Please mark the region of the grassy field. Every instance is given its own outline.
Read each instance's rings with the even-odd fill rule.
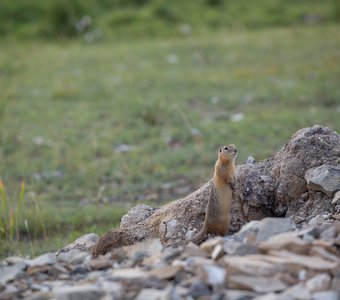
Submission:
[[[260,160],[273,155],[295,131],[303,127],[321,124],[340,131],[340,109],[339,26],[330,24],[315,26],[249,30],[227,30],[212,34],[190,35],[181,38],[131,41],[108,41],[89,44],[78,41],[57,42],[45,41],[12,41],[0,44],[0,175],[2,181],[0,222],[0,257],[17,253],[35,255],[48,250],[56,250],[78,236],[92,231],[101,234],[119,222],[120,216],[135,203],[149,203],[156,205],[184,196],[211,177],[217,146],[234,142],[239,148],[239,165],[250,155]]]

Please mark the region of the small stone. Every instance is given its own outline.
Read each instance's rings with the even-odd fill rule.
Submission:
[[[185,239],[189,241],[193,240],[196,231],[192,230],[188,230],[185,235]]]
[[[337,192],[336,192],[332,201],[332,204],[336,204],[334,205],[339,204],[340,204],[340,191],[339,191]]]
[[[338,291],[340,294],[340,278],[338,273],[337,276],[333,278],[331,286],[331,289],[334,290]]]
[[[307,170],[306,175],[305,173],[305,178],[307,182],[307,187],[312,190],[321,191],[327,195],[327,196],[331,197],[338,191],[340,191],[340,165],[333,165],[325,164],[318,167]]]
[[[53,299],[53,293],[48,291],[49,292],[43,291],[45,292],[39,292],[32,295],[28,297],[26,297],[26,300],[48,300]]]
[[[312,270],[323,271],[331,271],[335,269],[338,265],[338,264],[334,262],[328,261],[319,257],[314,257],[303,255],[298,255],[294,253],[284,250],[280,251],[276,251],[272,250],[271,254],[281,258],[283,259],[281,260],[287,264],[294,264],[303,266]]]
[[[43,264],[45,265],[40,265],[32,266],[31,268],[31,266],[27,268],[26,273],[29,275],[33,275],[39,273],[43,273],[48,271],[52,268],[50,264]],[[40,276],[45,276],[41,274],[40,274]]]
[[[171,64],[175,64],[178,63],[178,56],[175,54],[169,54],[166,59],[167,62]]]
[[[23,271],[26,267],[27,266],[25,262],[23,261],[16,264],[9,266],[5,266],[1,267],[0,265],[0,285],[5,285],[6,283],[11,281],[18,277],[19,275],[23,273]]]
[[[224,292],[224,293],[226,297],[226,300],[248,300],[253,299],[259,294],[254,292],[245,290],[229,289]]]
[[[85,251],[89,251],[90,248],[95,245],[95,243],[99,240],[99,236],[97,234],[91,233],[90,234],[86,234],[76,239],[75,241],[68,245],[64,247],[60,250],[58,251],[57,256],[62,252],[66,252],[76,248],[77,249]]]
[[[308,225],[315,226],[320,225],[325,222],[325,220],[323,216],[321,215],[317,215],[311,219],[308,223]]]
[[[211,254],[211,258],[214,260],[216,260],[222,256],[223,256],[224,252],[223,247],[221,244],[217,244]]]
[[[125,144],[121,144],[119,145],[116,147],[115,147],[114,151],[118,153],[127,153],[131,151],[133,147],[131,145]]]
[[[312,292],[317,292],[324,291],[329,289],[331,285],[331,277],[329,274],[325,273],[321,274],[319,274],[308,280],[305,284],[308,289]]]
[[[77,265],[72,268],[71,269],[71,274],[74,275],[78,275],[78,277],[85,277],[85,276],[88,272],[89,270],[87,266],[83,265]]]
[[[215,237],[217,238],[210,239],[204,242],[200,245],[200,248],[204,251],[209,254],[214,250],[217,245],[223,245],[224,241],[222,237]]]
[[[314,256],[318,256],[327,260],[336,262],[340,264],[340,258],[334,254],[331,253],[322,247],[317,246],[314,246],[309,250],[309,254]]]
[[[182,254],[182,248],[177,248],[167,247],[162,251],[162,255],[161,257],[164,262],[166,262],[170,264],[171,262]]]
[[[182,267],[178,265],[167,265],[165,266],[151,270],[149,273],[150,276],[154,276],[161,280],[170,279],[175,277],[182,269]]]
[[[276,264],[276,262],[272,263],[273,262],[268,261],[269,255],[249,255],[247,256],[224,256],[223,259],[228,269],[228,273],[233,274],[245,274],[249,275],[256,274],[260,276],[273,276],[281,271],[286,270],[282,264]]]
[[[239,247],[243,245],[241,242],[237,241],[226,241],[223,245],[224,252],[225,252],[229,255],[234,255]]]
[[[70,286],[60,287],[52,290],[54,291],[55,297],[56,300],[95,300],[99,299],[103,296],[105,292],[96,285],[92,284],[81,284],[74,286]]]
[[[314,240],[319,238],[319,232],[318,228],[314,227],[308,227],[305,229],[303,229],[297,232],[297,236],[302,238],[307,241],[314,241]]]
[[[246,238],[250,235],[256,235],[260,228],[261,221],[255,220],[253,220],[243,226],[242,227],[239,232],[235,233],[232,237],[236,240],[235,241],[243,242],[248,239]]]
[[[15,285],[11,285],[7,284],[5,287],[5,289],[1,291],[0,289],[0,299],[2,300],[6,300],[19,299],[20,291]]]
[[[278,294],[272,292],[270,293],[264,294],[254,297],[253,300],[284,300],[281,298],[283,297]]]
[[[338,300],[340,295],[339,296],[339,292],[333,291],[321,291],[323,292],[318,292],[313,294],[312,299],[313,300]]]
[[[256,245],[248,244],[244,244],[237,247],[238,248],[234,251],[233,255],[240,256],[244,256],[254,254],[258,254],[258,247],[254,246]]]
[[[124,280],[125,279],[141,279],[146,278],[148,277],[148,273],[144,271],[140,268],[124,268],[120,269],[114,269],[109,272],[110,277]]]
[[[48,253],[44,254],[31,260],[27,260],[28,265],[31,267],[46,265],[51,265],[56,263],[57,262],[57,258],[55,253]]]
[[[191,242],[190,242],[186,245],[185,246],[184,251],[182,255],[182,258],[185,258],[189,256],[199,256],[206,257],[207,255],[208,254],[204,251],[197,245]]]
[[[33,259],[27,261],[28,265],[27,271],[26,271],[28,275],[32,275],[38,273],[43,273],[47,271],[51,270],[51,266],[57,263],[57,258],[55,253],[47,253]]]
[[[295,227],[290,218],[266,218],[262,220],[261,221],[260,226],[256,238],[256,242],[259,242],[267,240],[270,237],[277,234],[293,230]]]
[[[207,296],[211,294],[211,292],[209,288],[204,282],[197,280],[191,286],[189,291],[189,295],[195,298],[203,296]]]
[[[19,256],[12,256],[5,259],[5,260],[9,265],[13,265],[24,261],[24,258]]]
[[[110,261],[111,255],[111,253],[107,253],[106,255],[101,255],[98,257],[89,261],[88,263],[89,267],[93,270],[100,270],[112,267],[112,262]]]
[[[149,239],[142,242],[136,243],[132,245],[122,247],[123,252],[124,250],[124,255],[136,261],[131,261],[131,266],[138,265],[136,264],[141,263],[142,260],[144,264],[151,264],[156,263],[156,261],[160,259],[161,253],[163,247],[159,239],[155,239]]]
[[[106,278],[103,278],[103,274],[101,274],[101,276],[97,282],[103,291],[104,290],[106,293],[106,297],[101,298],[101,300],[109,300],[120,299],[124,299],[124,288],[122,283],[111,281],[106,280]]]
[[[257,292],[262,293],[276,292],[284,290],[287,286],[284,282],[274,277],[265,277],[257,276],[255,277],[251,276],[239,275],[235,275],[228,278],[228,288],[242,288],[250,290]]]
[[[123,228],[128,228],[139,223],[140,222],[146,219],[153,214],[155,210],[153,207],[144,204],[140,204],[130,209],[127,214],[122,217],[120,227]]]
[[[326,229],[321,232],[320,237],[322,239],[329,240],[335,238],[337,233],[337,230],[335,226],[330,226],[330,227]]]
[[[166,226],[166,231],[167,229],[165,237],[168,238],[170,238],[176,235],[178,231],[178,230],[177,226],[178,222],[176,219],[172,219],[172,220],[168,222]]]
[[[240,113],[236,113],[232,115],[231,114],[230,120],[233,122],[238,122],[242,121],[245,117],[245,114],[241,112]]]
[[[30,290],[34,291],[47,292],[49,291],[49,287],[48,287],[45,285],[41,285],[36,283],[32,283],[31,285],[30,283]]]
[[[292,216],[292,218],[295,224],[297,224],[301,223],[305,221],[305,218],[301,216],[295,215],[296,216]]]
[[[226,276],[227,274],[226,269],[223,268],[218,266],[212,265],[203,265],[202,267],[204,271],[206,276],[206,282],[211,286],[221,287],[225,285]]]
[[[256,159],[252,156],[250,155],[247,157],[246,164],[255,164],[256,163]]]
[[[309,290],[307,289],[303,283],[299,283],[295,285],[291,287],[290,287],[280,294],[282,300],[285,299],[298,299],[296,300],[305,299],[311,299],[311,294]]]
[[[305,281],[307,278],[308,273],[306,269],[303,269],[299,271],[298,274],[298,280],[303,281]]]
[[[290,233],[283,233],[281,234],[275,235],[270,238],[266,241],[263,242],[259,244],[258,249],[262,252],[267,252],[271,250],[280,250],[285,249],[300,254],[306,254],[308,250],[310,247],[310,242],[301,239],[297,237],[292,236]]]
[[[172,287],[170,286],[167,288],[162,290],[147,288],[142,289],[141,291],[136,298],[136,300],[164,300],[171,299],[171,293]]]
[[[339,220],[340,222],[340,214],[335,214],[331,216],[333,217],[332,218],[336,220]]]
[[[88,252],[77,248],[74,248],[67,251],[62,251],[57,254],[57,258],[58,262],[65,262],[71,264],[80,264],[82,263],[92,255]]]
[[[340,211],[340,204],[335,205],[335,208],[334,209],[336,213],[339,213]]]

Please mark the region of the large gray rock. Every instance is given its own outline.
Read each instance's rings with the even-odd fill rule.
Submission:
[[[340,190],[340,165],[323,164],[323,165],[307,170],[306,175],[305,173],[305,178],[307,182],[307,187],[312,190],[321,191],[330,197],[332,197],[336,192]]]

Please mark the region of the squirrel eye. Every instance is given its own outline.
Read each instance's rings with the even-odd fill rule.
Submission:
[[[228,147],[223,148],[226,150],[228,150]]]
[[[222,146],[219,150],[220,153],[222,150]]]

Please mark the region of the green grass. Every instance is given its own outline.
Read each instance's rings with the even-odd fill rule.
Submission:
[[[240,0],[236,1],[220,0],[189,0],[185,1],[177,0],[168,1],[164,0],[53,0],[46,1],[33,0],[0,0],[0,36],[23,39],[32,38],[46,38],[46,39],[79,37],[89,41],[95,41],[99,39],[127,39],[145,37],[183,36],[192,33],[198,33],[214,31],[226,28],[261,28],[271,26],[289,26],[299,24],[307,24],[336,22],[340,21],[340,6],[338,0]]]
[[[183,196],[209,179],[212,174],[217,146],[234,142],[240,149],[238,163],[242,163],[251,154],[259,160],[273,155],[295,131],[303,127],[321,124],[340,131],[340,109],[339,26],[330,24],[317,26],[248,30],[228,30],[211,34],[193,35],[182,38],[129,41],[112,41],[88,44],[77,41],[62,42],[10,41],[0,44],[0,174],[6,188],[7,196],[14,207],[18,200],[22,181],[26,182],[25,203],[28,213],[21,218],[27,219],[35,255],[47,250],[56,250],[79,235],[93,231],[101,234],[118,223],[120,215],[134,204],[144,201],[156,205]],[[19,241],[3,239],[0,244],[0,257],[15,253],[32,254],[27,243],[27,234],[24,227],[19,232]],[[40,212],[36,213],[32,207],[32,194],[39,203]],[[131,145],[127,153],[117,151],[122,144]],[[244,120],[233,122],[233,115],[244,113]],[[45,233],[38,227],[37,222],[45,224]]]

